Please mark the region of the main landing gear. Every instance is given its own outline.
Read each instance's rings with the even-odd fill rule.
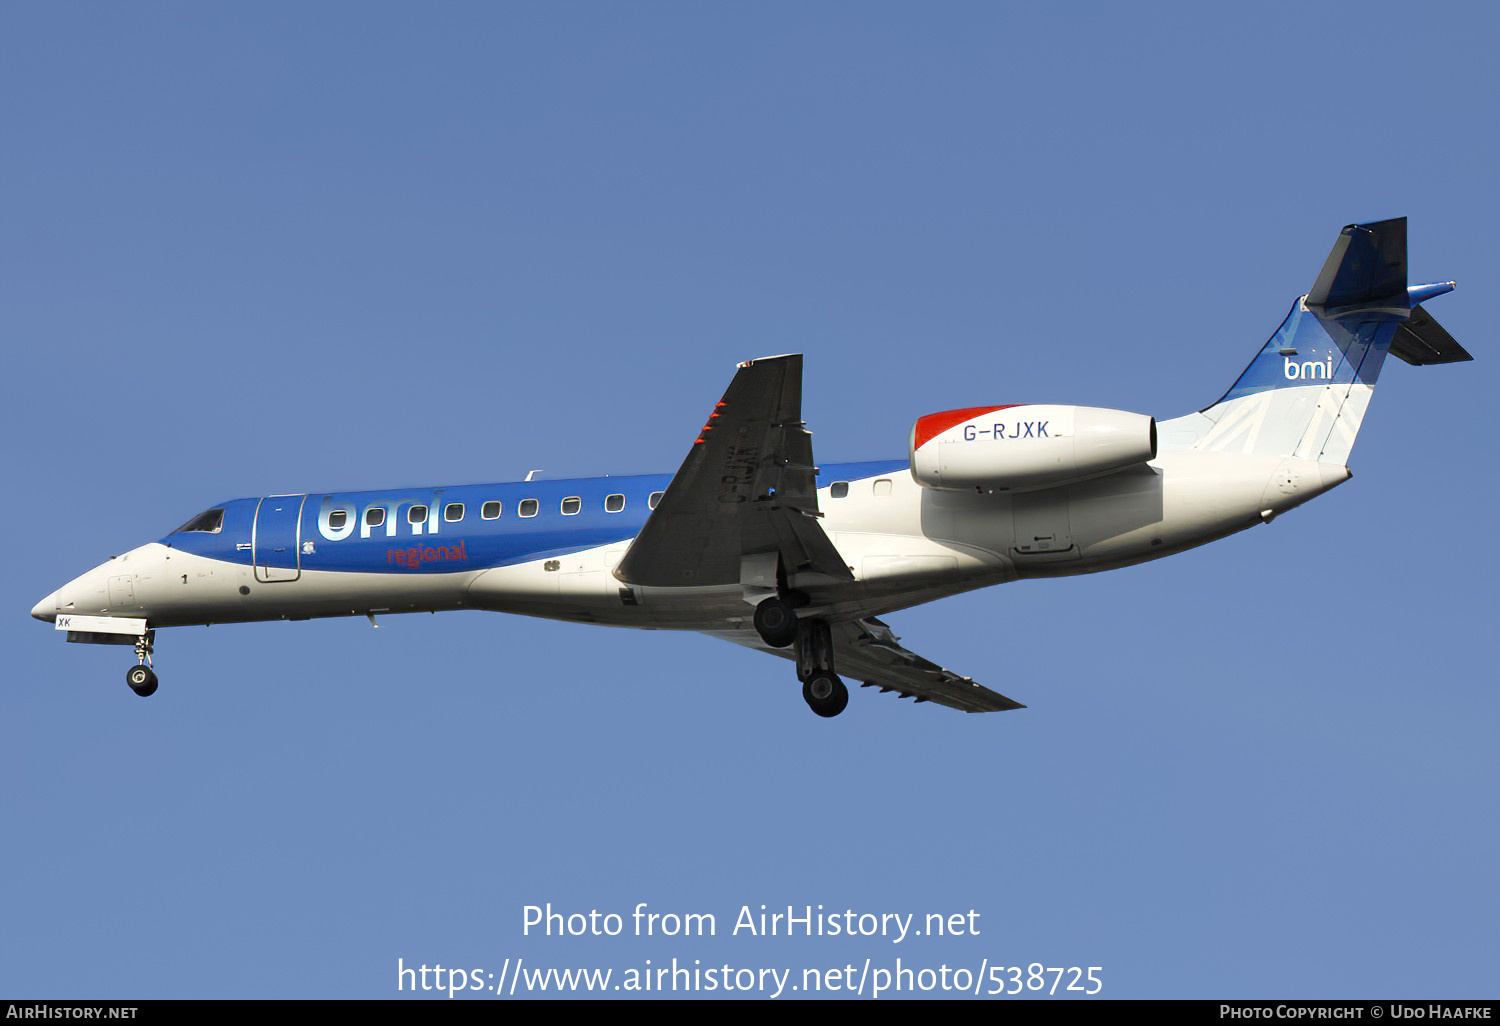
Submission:
[[[803,685],[803,698],[815,713],[823,717],[837,716],[848,704],[848,690],[835,671],[831,633],[828,623],[820,620],[799,620],[796,615],[796,603],[783,593],[761,600],[755,607],[753,624],[762,641],[771,648],[784,648],[795,644],[798,676]]]
[[[156,692],[158,685],[158,680],[151,665],[154,636],[154,631],[148,630],[138,638],[135,644],[138,665],[131,667],[127,673],[127,683],[136,694],[142,697],[148,697]]]
[[[822,717],[835,717],[844,710],[848,702],[848,690],[835,671],[830,627],[827,622],[819,620],[801,620],[796,623],[796,649],[798,677],[803,683],[803,697],[813,712]]]
[[[797,640],[798,622],[793,603],[783,596],[778,595],[763,600],[754,607],[753,625],[764,643],[773,648],[785,648]]]
[[[802,690],[804,699],[813,712],[823,717],[833,717],[842,712],[847,705],[849,695],[846,687],[837,675],[820,671],[804,682]]]

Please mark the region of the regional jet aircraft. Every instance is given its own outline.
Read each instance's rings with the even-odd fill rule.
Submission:
[[[801,411],[801,355],[776,356],[742,363],[675,474],[244,498],[217,504],[165,536],[91,569],[37,603],[31,614],[77,642],[134,644],[128,684],[143,697],[158,688],[151,657],[158,627],[475,608],[615,626],[701,631],[793,660],[806,703],[820,716],[837,716],[849,699],[843,676],[879,690],[970,712],[1016,709],[1021,704],[908,651],[879,617],[905,607],[993,584],[1095,572],[1160,558],[1263,523],[1348,479],[1347,460],[1387,353],[1417,366],[1472,359],[1421,305],[1454,283],[1407,286],[1405,218],[1345,227],[1314,284],[1223,397],[1202,411],[1160,423],[1142,414],[1067,405],[994,405],[928,414],[914,422],[907,459],[817,466]]]

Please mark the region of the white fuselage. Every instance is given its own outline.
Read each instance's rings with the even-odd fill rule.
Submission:
[[[1345,466],[1298,459],[1189,449],[1164,451],[1148,463],[1092,480],[1017,494],[930,490],[902,471],[833,484],[818,491],[821,524],[853,575],[852,583],[810,573],[787,581],[811,600],[802,612],[835,621],[876,615],[967,590],[1026,577],[1083,574],[1159,558],[1263,522],[1347,479]],[[201,556],[156,541],[132,550],[71,581],[37,605],[32,614],[47,621],[65,613],[144,618],[152,627],[473,608],[636,628],[724,631],[747,628],[753,609],[740,585],[695,588],[627,586],[612,574],[631,544],[626,540],[499,566],[421,575],[303,569],[294,581],[265,581],[249,565]]]

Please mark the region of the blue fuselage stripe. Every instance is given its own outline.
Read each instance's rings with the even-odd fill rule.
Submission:
[[[160,540],[163,544],[214,559],[285,570],[413,574],[475,570],[551,557],[635,538],[649,516],[649,496],[668,487],[670,474],[330,493],[239,499],[222,504],[223,520],[218,532],[176,532]],[[907,471],[906,460],[827,465],[819,473],[820,488],[835,480],[855,480]],[[498,517],[484,518],[485,503],[500,503]],[[535,515],[522,517],[523,507],[535,502]]]

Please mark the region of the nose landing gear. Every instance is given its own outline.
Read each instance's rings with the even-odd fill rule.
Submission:
[[[156,691],[158,686],[158,680],[152,669],[144,665],[138,665],[130,668],[127,674],[127,683],[136,694],[142,697],[148,697]]]
[[[138,637],[135,646],[138,664],[127,671],[127,683],[136,694],[142,697],[148,697],[157,691],[158,680],[151,665],[154,636],[154,631],[149,630]]]

